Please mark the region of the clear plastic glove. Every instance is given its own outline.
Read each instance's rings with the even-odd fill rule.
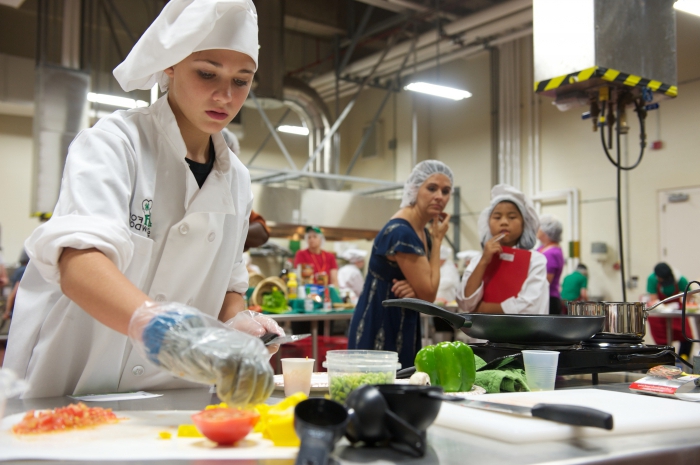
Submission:
[[[230,327],[192,307],[178,303],[163,303],[147,302],[136,310],[130,321],[129,336],[134,346],[155,364],[178,376],[191,381],[207,384],[216,384],[217,394],[221,400],[231,405],[244,406],[250,403],[260,403],[267,399],[274,389],[273,372],[268,360],[269,353],[259,338]]]
[[[259,338],[268,333],[274,333],[284,337],[284,330],[271,318],[250,310],[246,310],[238,313],[235,317],[230,319],[223,324],[227,327],[241,331]]]
[[[223,323],[228,327],[250,334],[256,337],[261,337],[269,333],[273,333],[282,336],[286,335],[284,331],[273,319],[253,311],[246,310],[239,313],[234,317]],[[279,351],[279,344],[272,344],[266,346],[270,357]]]

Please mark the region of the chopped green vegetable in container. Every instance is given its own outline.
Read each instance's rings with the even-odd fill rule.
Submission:
[[[390,384],[394,382],[396,371],[401,366],[398,362],[398,353],[389,351],[359,350],[340,350],[327,352],[327,359],[322,365],[328,369],[329,384],[331,399],[343,403],[350,392],[359,387],[366,384]]]

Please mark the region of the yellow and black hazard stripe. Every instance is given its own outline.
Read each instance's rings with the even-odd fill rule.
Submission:
[[[563,86],[588,80],[594,78],[599,78],[605,81],[612,82],[633,87],[650,88],[652,91],[659,92],[671,97],[676,97],[678,92],[677,86],[668,84],[634,75],[607,68],[595,66],[584,70],[557,77],[547,80],[536,82],[534,86],[535,92],[544,92],[556,89]]]

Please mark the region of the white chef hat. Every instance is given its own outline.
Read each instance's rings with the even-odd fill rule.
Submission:
[[[536,242],[536,237],[539,226],[539,219],[531,200],[525,196],[522,192],[512,186],[505,184],[498,184],[492,188],[490,206],[483,210],[478,220],[477,225],[482,244],[489,240],[492,236],[489,225],[489,219],[492,212],[497,205],[504,201],[512,202],[519,210],[523,218],[523,232],[517,245],[523,249],[532,249]]]
[[[367,251],[355,248],[351,248],[346,250],[342,252],[341,257],[345,260],[351,263],[355,263],[365,259],[367,255]]]
[[[418,192],[423,183],[434,174],[442,174],[448,177],[453,186],[454,182],[452,170],[445,164],[437,160],[426,160],[417,164],[413,169],[409,177],[404,184],[402,199],[400,208],[415,205]]]
[[[256,10],[252,0],[170,0],[147,30],[142,35],[124,61],[114,69],[113,74],[126,93],[136,89],[151,89],[155,83],[159,83],[162,92],[168,89],[169,80],[163,71],[180,62],[194,52],[215,49],[222,49],[238,51],[251,57],[255,63],[256,69],[258,64],[258,31]]]

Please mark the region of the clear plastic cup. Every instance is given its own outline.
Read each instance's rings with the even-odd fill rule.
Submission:
[[[284,383],[284,388],[285,396],[289,396],[298,392],[301,392],[308,396],[310,392],[311,382],[315,359],[303,358],[281,358]]]
[[[558,361],[559,352],[555,351],[537,350],[522,350],[526,376],[528,385],[531,391],[541,391],[554,390]]]
[[[336,350],[327,352],[326,360],[322,365],[328,369],[329,387],[331,399],[344,404],[347,396],[351,391],[362,385],[369,384],[394,384],[396,372],[402,366],[398,361],[398,353],[391,351],[367,350]]]

